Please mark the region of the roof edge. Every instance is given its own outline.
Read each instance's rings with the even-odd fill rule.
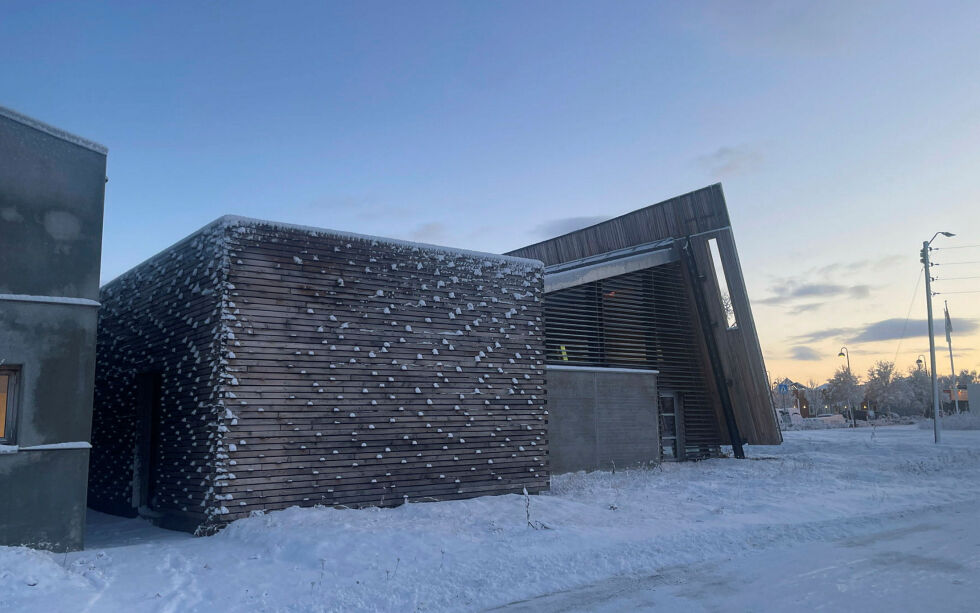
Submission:
[[[227,227],[243,227],[263,225],[285,230],[291,230],[349,239],[373,241],[390,245],[414,248],[420,248],[455,255],[489,258],[494,260],[543,268],[544,264],[540,260],[496,253],[478,251],[380,236],[363,234],[320,227],[266,220],[255,218],[232,215],[224,215],[208,225],[223,225]]]
[[[294,230],[315,234],[349,239],[373,241],[393,245],[425,249],[455,255],[490,258],[497,261],[524,265],[543,270],[545,265],[539,260],[487,252],[483,252],[377,236],[361,234],[318,227],[287,223],[233,215],[224,215],[210,222],[141,261],[100,286],[100,292],[124,278],[137,269],[185,243],[203,235],[207,232],[235,227],[243,227],[264,225],[285,230]]]
[[[711,190],[716,188],[722,192],[722,198],[724,196],[721,182],[716,182],[706,186],[654,203],[640,207],[615,216],[600,222],[545,239],[505,252],[509,254],[528,249],[574,234],[605,224],[612,222],[618,219],[646,209],[657,207],[692,195],[701,192]]]
[[[59,139],[93,151],[104,155],[108,155],[108,147],[71,133],[3,106],[0,106],[0,116],[45,133]]]

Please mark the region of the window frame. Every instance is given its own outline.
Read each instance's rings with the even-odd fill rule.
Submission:
[[[19,386],[21,371],[20,366],[0,365],[0,375],[6,375],[8,378],[8,384],[6,398],[6,410],[3,436],[0,436],[0,444],[8,445],[12,445],[16,444],[17,436],[17,421],[19,405]]]

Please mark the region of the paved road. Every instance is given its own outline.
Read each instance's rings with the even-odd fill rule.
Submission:
[[[552,594],[508,605],[498,611],[548,613],[566,612],[681,611],[723,611],[727,613],[750,611],[881,611],[980,612],[980,501],[946,507],[924,514],[909,515],[893,523],[887,530],[827,543],[809,543],[787,548],[779,548],[710,563],[666,568],[651,576],[613,579],[567,592]]]

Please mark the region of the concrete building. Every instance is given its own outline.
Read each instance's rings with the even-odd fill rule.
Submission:
[[[94,370],[106,161],[106,148],[0,107],[0,545],[26,545],[60,551],[79,549],[83,543]]]
[[[89,501],[93,508],[115,514],[141,515],[169,527],[208,533],[253,511],[321,504],[359,506],[546,490],[549,480],[541,309],[542,271],[539,261],[241,218],[219,219],[102,287]]]

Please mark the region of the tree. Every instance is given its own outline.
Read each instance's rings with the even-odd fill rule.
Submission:
[[[980,377],[977,370],[969,371],[965,369],[962,369],[957,377],[957,385],[962,386],[973,384],[980,383]]]
[[[828,397],[831,403],[838,405],[850,407],[860,400],[860,393],[859,380],[847,368],[842,366],[836,372],[833,377],[828,380]]]
[[[887,361],[877,361],[868,369],[867,380],[865,387],[866,395],[871,407],[877,411],[892,411],[899,412],[909,406],[913,398],[911,388],[903,378],[895,373],[895,363]]]
[[[907,379],[912,397],[910,403],[909,414],[916,414],[924,416],[931,416],[932,412],[932,401],[931,378],[924,369],[918,368],[910,368]]]

